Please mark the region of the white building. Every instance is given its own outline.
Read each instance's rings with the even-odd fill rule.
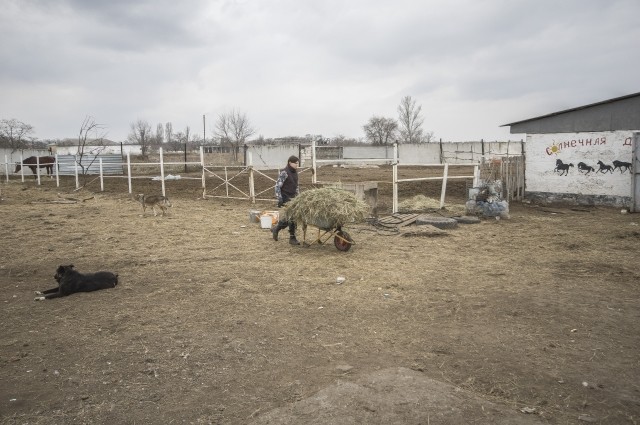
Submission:
[[[640,125],[640,92],[629,95],[557,112],[508,124],[511,133],[526,133],[525,154],[525,198],[553,202],[567,202],[576,204],[621,206],[640,213]]]

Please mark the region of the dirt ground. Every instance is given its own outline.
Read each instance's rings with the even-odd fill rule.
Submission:
[[[268,231],[249,221],[249,209],[273,209],[275,203],[202,197],[199,180],[167,181],[167,194],[174,204],[166,217],[142,216],[141,206],[129,198],[126,179],[107,179],[104,193],[96,181],[75,192],[73,178],[62,179],[60,188],[47,178],[41,186],[14,178],[0,184],[0,236],[3,244],[0,254],[1,333],[0,344],[0,424],[94,424],[403,423],[412,424],[497,423],[487,406],[500,406],[516,419],[500,423],[599,424],[636,424],[640,422],[640,322],[639,289],[640,215],[602,207],[565,207],[510,203],[510,220],[483,219],[480,224],[462,225],[437,237],[418,236],[415,224],[399,232],[381,230],[365,222],[346,227],[356,243],[349,252],[340,252],[331,244],[291,247],[285,239],[275,242]],[[118,287],[36,303],[33,292],[56,286],[52,276],[59,264],[74,264],[81,273],[108,270],[120,274]],[[456,402],[475,399],[459,413],[464,421],[447,420],[427,399],[438,396],[436,388],[467,395]],[[341,181],[390,180],[389,170],[336,168],[325,174]],[[312,399],[326,404],[329,394],[340,394],[342,416],[302,416]],[[402,187],[404,199],[420,193],[439,198],[440,183],[412,183]],[[462,203],[468,182],[449,183],[445,215]],[[161,183],[147,179],[133,181],[133,193],[159,193]],[[389,185],[380,185],[380,215],[390,213]],[[398,389],[400,375],[416,383],[422,377],[432,383]],[[394,395],[396,402],[389,412],[382,403]],[[303,189],[310,188],[308,173],[302,180]],[[288,420],[275,414],[286,409]]]

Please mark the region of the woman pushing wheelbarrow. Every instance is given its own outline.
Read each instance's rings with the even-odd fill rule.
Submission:
[[[318,228],[317,238],[310,243],[324,244],[333,237],[334,244],[337,249],[344,252],[348,251],[354,243],[351,237],[343,228],[347,224],[363,220],[369,214],[369,205],[356,198],[354,194],[345,190],[337,188],[308,189],[287,204],[285,214],[288,220],[302,225],[303,233],[303,245],[310,246],[306,239],[308,225]]]
[[[277,241],[279,232],[288,227],[290,235],[289,241],[290,245],[301,245],[296,236],[297,224],[301,224],[303,229],[303,245],[310,246],[306,241],[306,231],[309,224],[318,228],[318,235],[315,242],[323,244],[333,236],[336,248],[341,251],[348,251],[354,243],[349,234],[342,229],[345,224],[362,220],[369,214],[369,206],[349,192],[338,188],[329,188],[311,189],[300,194],[299,190],[297,169],[299,164],[299,159],[295,156],[290,156],[287,165],[280,173],[275,186],[275,193],[278,199],[278,208],[285,207],[285,211],[278,223],[271,228],[273,239]]]

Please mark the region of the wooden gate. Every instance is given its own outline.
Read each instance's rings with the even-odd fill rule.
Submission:
[[[525,189],[525,167],[524,156],[519,155],[511,156],[507,155],[483,160],[480,169],[480,179],[484,182],[494,182],[498,180],[502,181],[503,191],[503,199],[509,202],[513,200],[522,201]]]

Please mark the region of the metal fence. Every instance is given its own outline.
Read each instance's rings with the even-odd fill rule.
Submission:
[[[102,161],[102,174],[107,175],[121,175],[125,174],[126,166],[120,154],[111,154],[89,155],[84,154],[81,158],[74,155],[58,155],[57,159],[58,175],[76,175],[76,161],[77,159],[78,174],[97,175],[101,174],[100,165]]]

